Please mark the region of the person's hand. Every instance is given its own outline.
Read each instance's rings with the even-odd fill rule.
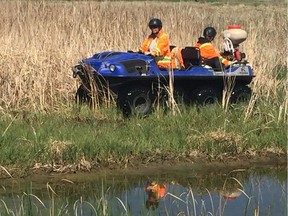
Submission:
[[[238,62],[236,61],[230,61],[226,64],[228,65],[225,65],[225,69],[231,68],[230,67],[234,64]]]
[[[147,56],[152,56],[151,52],[145,52],[144,54]]]
[[[237,61],[237,60],[233,61],[229,61],[227,65],[228,66],[230,66],[238,62]]]

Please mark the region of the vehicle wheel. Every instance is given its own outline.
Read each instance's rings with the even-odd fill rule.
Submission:
[[[174,98],[177,104],[189,104],[190,100],[190,99],[187,92],[182,88],[178,87],[179,88],[175,88],[174,93]]]
[[[231,94],[230,100],[232,104],[244,102],[246,102],[250,100],[252,92],[250,88],[247,86],[236,86],[233,90]]]
[[[203,88],[199,88],[193,91],[192,96],[193,101],[197,104],[203,105],[207,104],[211,104],[215,103],[219,101],[219,96],[220,94],[218,90],[214,88],[208,87],[201,87]]]
[[[90,97],[88,89],[86,88],[82,85],[81,84],[77,90],[75,97],[75,100],[77,104],[81,104],[86,103],[88,104],[91,103],[91,97]]]
[[[144,117],[151,113],[152,109],[152,102],[150,90],[149,88],[135,86],[129,90],[119,95],[119,97],[117,101],[117,105],[120,109],[125,117],[127,117],[131,115],[135,115],[137,116]]]

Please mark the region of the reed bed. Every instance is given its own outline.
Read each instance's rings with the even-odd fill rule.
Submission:
[[[65,1],[1,1],[0,28],[0,62],[2,66],[0,70],[0,110],[5,111],[12,110],[19,111],[24,110],[39,112],[45,112],[57,109],[63,105],[69,105],[74,102],[74,94],[78,84],[77,80],[72,78],[71,67],[80,60],[96,52],[106,50],[127,50],[137,47],[149,33],[147,22],[152,17],[159,17],[164,22],[164,30],[169,34],[172,44],[183,47],[193,45],[206,26],[214,26],[219,33],[214,42],[220,51],[223,47],[220,31],[225,30],[229,24],[240,24],[248,33],[248,38],[241,46],[254,70],[256,76],[252,85],[254,93],[246,112],[246,117],[250,117],[256,101],[260,100],[273,105],[278,110],[276,118],[283,120],[287,115],[288,102],[287,98],[286,61],[287,48],[285,45],[287,41],[287,18],[285,5],[261,5],[256,7],[247,5],[214,5],[196,2],[129,2]]]

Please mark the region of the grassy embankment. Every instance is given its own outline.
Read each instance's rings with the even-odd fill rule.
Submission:
[[[0,70],[0,110],[1,114],[0,133],[0,163],[3,169],[10,165],[18,165],[30,167],[37,163],[48,164],[81,164],[89,168],[92,164],[102,166],[116,164],[126,165],[136,158],[148,163],[154,160],[206,153],[215,158],[221,153],[248,153],[253,156],[257,150],[286,154],[287,95],[286,64],[287,19],[285,7],[268,5],[254,7],[242,5],[235,7],[231,5],[217,6],[193,2],[158,3],[154,2],[72,2],[2,1],[0,44],[0,61],[2,66]],[[248,33],[248,38],[241,46],[254,70],[256,75],[252,84],[253,94],[251,101],[245,106],[237,106],[231,109],[225,109],[220,105],[207,106],[200,109],[193,107],[181,107],[181,113],[174,115],[170,113],[163,115],[160,109],[148,118],[124,120],[116,111],[113,103],[106,107],[92,111],[86,108],[77,109],[73,104],[74,94],[79,82],[72,78],[71,67],[81,59],[101,50],[127,50],[138,46],[149,32],[146,24],[150,17],[155,16],[161,18],[173,44],[180,46],[194,45],[205,26],[212,25],[220,32],[226,28],[228,24],[240,24]],[[221,50],[222,42],[220,36],[215,39],[216,46]]]

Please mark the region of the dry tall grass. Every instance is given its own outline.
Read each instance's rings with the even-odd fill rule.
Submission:
[[[287,82],[276,79],[273,70],[278,65],[286,67],[287,47],[287,21],[286,8],[282,6],[261,6],[257,7],[241,5],[236,7],[232,5],[214,6],[205,3],[189,2],[176,2],[172,3],[156,2],[105,2],[83,1],[79,2],[61,1],[22,1],[1,1],[0,26],[0,108],[4,109],[42,111],[54,109],[63,104],[72,103],[77,83],[72,77],[71,66],[80,60],[98,51],[107,50],[126,50],[137,47],[149,33],[147,22],[152,17],[160,17],[164,24],[164,29],[170,36],[172,44],[179,46],[193,45],[201,34],[204,27],[212,25],[220,32],[226,28],[228,24],[240,24],[248,33],[248,39],[241,45],[241,49],[246,53],[249,61],[254,68],[256,76],[253,86],[255,100],[260,96],[266,98],[267,102],[277,99],[277,88],[283,84],[287,93]],[[287,110],[287,94],[286,99],[279,107],[280,119],[286,118]],[[221,49],[222,41],[219,33],[215,41],[217,48]],[[254,106],[253,101],[247,109],[248,117],[250,111]]]

